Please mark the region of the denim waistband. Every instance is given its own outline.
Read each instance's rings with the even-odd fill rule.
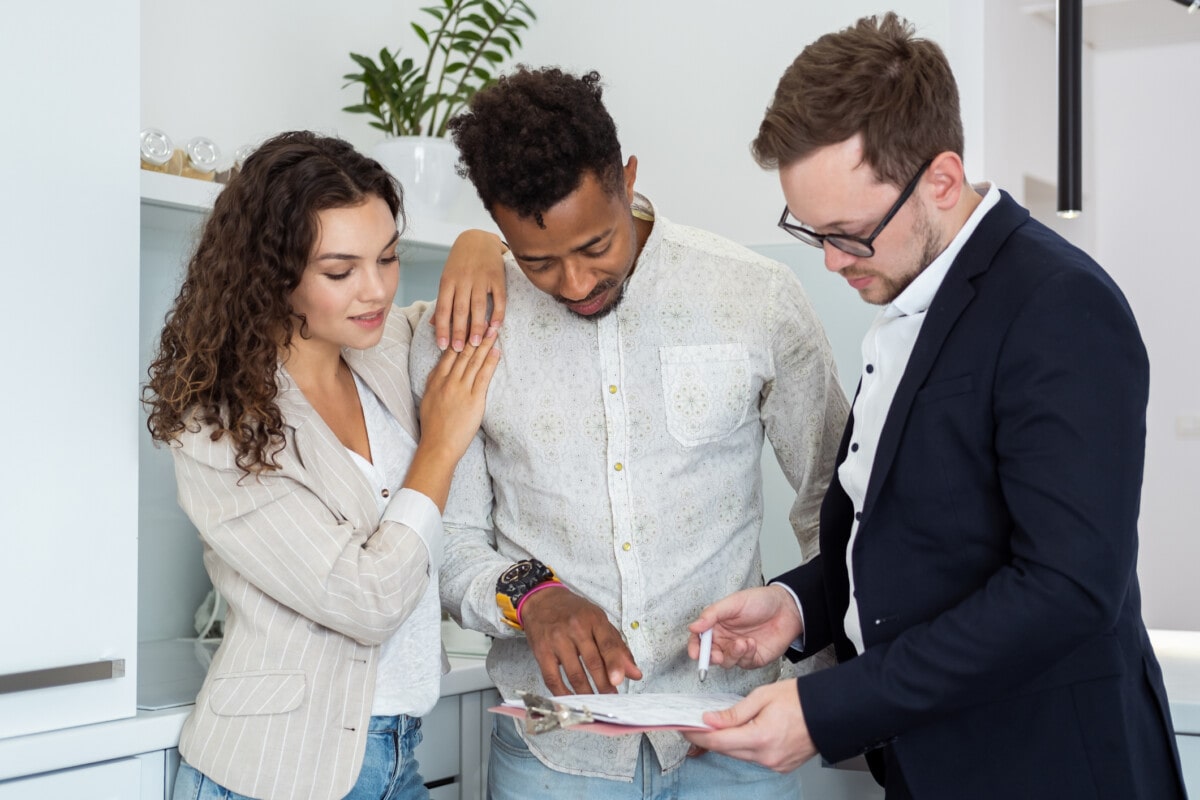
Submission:
[[[369,732],[395,732],[402,735],[411,730],[418,730],[421,726],[421,718],[405,715],[397,715],[395,716],[371,716],[369,723]]]

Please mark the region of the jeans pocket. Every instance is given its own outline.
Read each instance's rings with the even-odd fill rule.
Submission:
[[[534,757],[516,729],[517,722],[513,719],[498,715],[494,722],[491,740],[491,746],[512,757],[533,759]]]
[[[171,800],[200,800],[200,792],[203,780],[203,776],[194,768],[186,762],[181,759],[176,775]]]
[[[197,770],[186,762],[181,760],[177,773],[171,800],[250,800],[245,796],[231,791]]]

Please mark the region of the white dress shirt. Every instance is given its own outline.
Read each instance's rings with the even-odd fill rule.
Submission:
[[[598,320],[580,318],[529,282],[511,258],[507,265],[508,304],[500,344],[504,353],[490,387],[481,434],[460,462],[445,510],[446,550],[441,576],[443,606],[468,627],[497,637],[488,656],[489,675],[507,698],[526,690],[547,691],[524,635],[502,623],[496,600],[497,576],[516,560],[534,556],[554,568],[570,590],[598,604],[624,636],[645,678],[621,684],[621,692],[745,692],[778,676],[778,664],[756,671],[712,670],[703,685],[686,650],[687,626],[705,606],[739,589],[763,584],[759,545],[762,510],[761,452],[764,434],[771,440],[786,476],[798,493],[789,515],[805,559],[816,554],[819,507],[834,463],[847,408],[826,336],[797,279],[788,268],[710,233],[674,224],[658,215],[616,310]],[[562,771],[629,780],[637,766],[640,736],[609,737],[550,732],[526,739],[535,757]],[[430,325],[420,324],[413,340],[412,375],[418,394],[438,355]],[[650,738],[665,770],[681,764],[689,745],[676,733],[655,733]],[[635,208],[654,215],[642,197]]]
[[[892,402],[929,307],[956,257],[983,217],[1000,200],[999,190],[992,185],[983,184],[974,188],[985,196],[948,246],[889,304],[882,309],[867,332],[862,345],[863,367],[859,389],[853,405],[853,428],[846,459],[838,466],[838,477],[855,510],[855,517],[845,555],[850,585],[849,603],[844,620],[845,633],[860,654],[864,647],[855,589],[852,554],[858,531],[858,518],[862,510],[880,437]]]

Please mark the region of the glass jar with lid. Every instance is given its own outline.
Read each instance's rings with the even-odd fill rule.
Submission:
[[[191,139],[186,143],[184,150],[186,156],[181,174],[186,177],[212,181],[214,178],[221,155],[219,147],[208,138],[198,136]]]
[[[140,134],[140,152],[141,168],[151,171],[177,175],[181,174],[184,161],[184,155],[182,151],[175,148],[172,139],[164,132],[156,128],[144,128]]]

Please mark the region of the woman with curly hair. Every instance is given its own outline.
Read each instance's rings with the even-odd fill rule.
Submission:
[[[455,466],[480,424],[486,391],[499,359],[494,325],[474,344],[446,349],[433,374],[417,415],[408,381],[408,344],[423,305],[391,313],[398,284],[398,219],[404,219],[400,189],[385,169],[341,140],[293,131],[266,141],[218,197],[163,330],[145,394],[152,437],[173,449],[180,504],[201,533],[206,569],[228,606],[224,637],[182,733],[174,798],[406,798],[427,796],[412,753],[420,739],[420,717],[436,703],[443,663],[436,575],[442,548],[441,514]],[[468,276],[443,280],[465,296],[481,282]]]

